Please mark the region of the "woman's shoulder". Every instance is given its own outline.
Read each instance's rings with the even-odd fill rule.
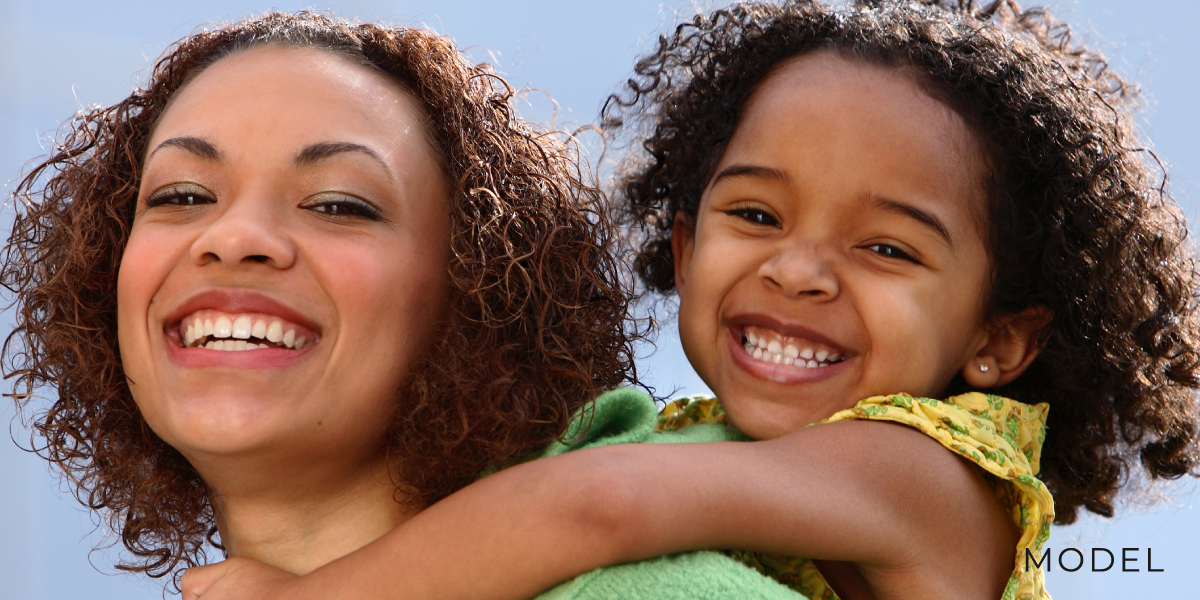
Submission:
[[[724,414],[716,400],[710,397],[694,396],[670,402],[661,412],[658,405],[650,395],[634,388],[620,388],[602,394],[575,415],[559,440],[549,445],[538,457],[547,457],[592,447],[626,443],[672,443],[722,441],[742,441],[748,439],[738,431],[725,426]],[[670,415],[693,415],[683,420],[670,418]],[[697,417],[704,410],[702,406],[709,406],[704,418]]]
[[[598,569],[564,583],[537,597],[536,600],[581,600],[617,598],[633,600],[643,599],[650,600],[741,600],[747,598],[787,600],[804,600],[804,596],[721,553],[706,551],[666,556],[648,560]]]

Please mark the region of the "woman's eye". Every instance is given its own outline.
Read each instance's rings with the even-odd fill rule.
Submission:
[[[158,192],[146,201],[146,207],[151,208],[161,206],[170,206],[189,207],[215,203],[215,199],[206,193],[198,190],[188,189],[169,189]]]
[[[755,224],[779,228],[780,224],[778,220],[768,213],[761,210],[748,208],[746,209],[738,209],[727,211],[727,214],[738,217]]]
[[[321,198],[304,205],[306,209],[332,217],[358,217],[378,221],[381,215],[378,209],[364,201],[346,197],[337,197],[335,198]]]
[[[888,244],[873,244],[866,248],[871,251],[886,257],[904,260],[915,263],[917,262],[912,256],[896,247]]]

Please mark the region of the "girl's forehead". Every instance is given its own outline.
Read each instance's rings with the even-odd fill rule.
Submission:
[[[788,185],[797,198],[854,198],[858,202],[880,198],[929,203],[958,224],[959,236],[981,237],[986,230],[987,164],[982,144],[966,121],[945,103],[931,96],[917,79],[904,70],[830,52],[814,52],[788,60],[772,71],[746,104],[743,115],[712,176],[711,190],[729,170],[757,169],[775,174],[776,181]]]
[[[935,188],[956,197],[973,199],[972,207],[981,217],[989,166],[983,144],[967,121],[948,105],[931,95],[911,70],[877,64],[831,51],[819,51],[792,58],[775,68],[748,99],[740,121],[714,175],[731,162],[748,160],[822,179],[837,174],[868,187],[891,184]]]

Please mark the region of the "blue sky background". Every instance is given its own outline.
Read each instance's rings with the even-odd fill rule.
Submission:
[[[479,60],[493,59],[512,84],[542,89],[559,103],[559,120],[583,125],[593,120],[606,95],[629,74],[633,59],[661,26],[696,11],[692,4],[651,0],[611,0],[600,2],[537,0],[432,1],[382,0],[329,2],[175,1],[60,2],[52,0],[0,0],[0,183],[12,181],[26,162],[44,153],[45,142],[60,122],[84,105],[118,102],[144,77],[150,63],[170,43],[206,22],[231,20],[268,9],[324,8],[342,16],[428,26],[450,35]],[[1111,58],[1115,68],[1146,86],[1150,98],[1140,124],[1169,168],[1171,188],[1190,219],[1197,217],[1194,200],[1200,198],[1200,119],[1196,111],[1200,104],[1200,39],[1194,33],[1200,5],[1188,0],[1058,0],[1050,4]],[[162,598],[161,584],[113,573],[118,550],[88,552],[107,539],[41,460],[6,441],[0,444],[0,600],[42,600],[59,599],[130,600]],[[1141,548],[1138,573],[1117,571],[1062,573],[1056,565],[1048,576],[1048,588],[1057,600],[1193,596],[1200,585],[1200,516],[1194,482],[1148,494],[1113,520],[1086,518],[1072,527],[1055,528],[1050,544],[1056,553],[1065,547]],[[650,348],[641,365],[660,390],[707,391],[685,362],[672,324],[668,324],[653,355]],[[10,436],[27,446],[29,437],[6,400],[0,403],[0,423],[10,424]],[[554,106],[536,93],[523,111],[533,119],[548,119]],[[1154,565],[1163,573],[1145,573],[1146,547],[1153,547]],[[7,330],[12,317],[2,314],[0,328]],[[6,205],[2,221],[12,217]]]

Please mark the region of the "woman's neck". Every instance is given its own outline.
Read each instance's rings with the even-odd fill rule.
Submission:
[[[389,475],[385,451],[380,451],[376,460],[357,472],[333,469],[312,469],[283,478],[277,470],[267,479],[244,472],[215,481],[209,479],[218,528],[222,541],[230,555],[249,557],[297,574],[304,574],[367,544],[391,530],[415,514],[416,510],[400,503],[396,488]],[[253,480],[273,482],[270,487],[255,484]]]

